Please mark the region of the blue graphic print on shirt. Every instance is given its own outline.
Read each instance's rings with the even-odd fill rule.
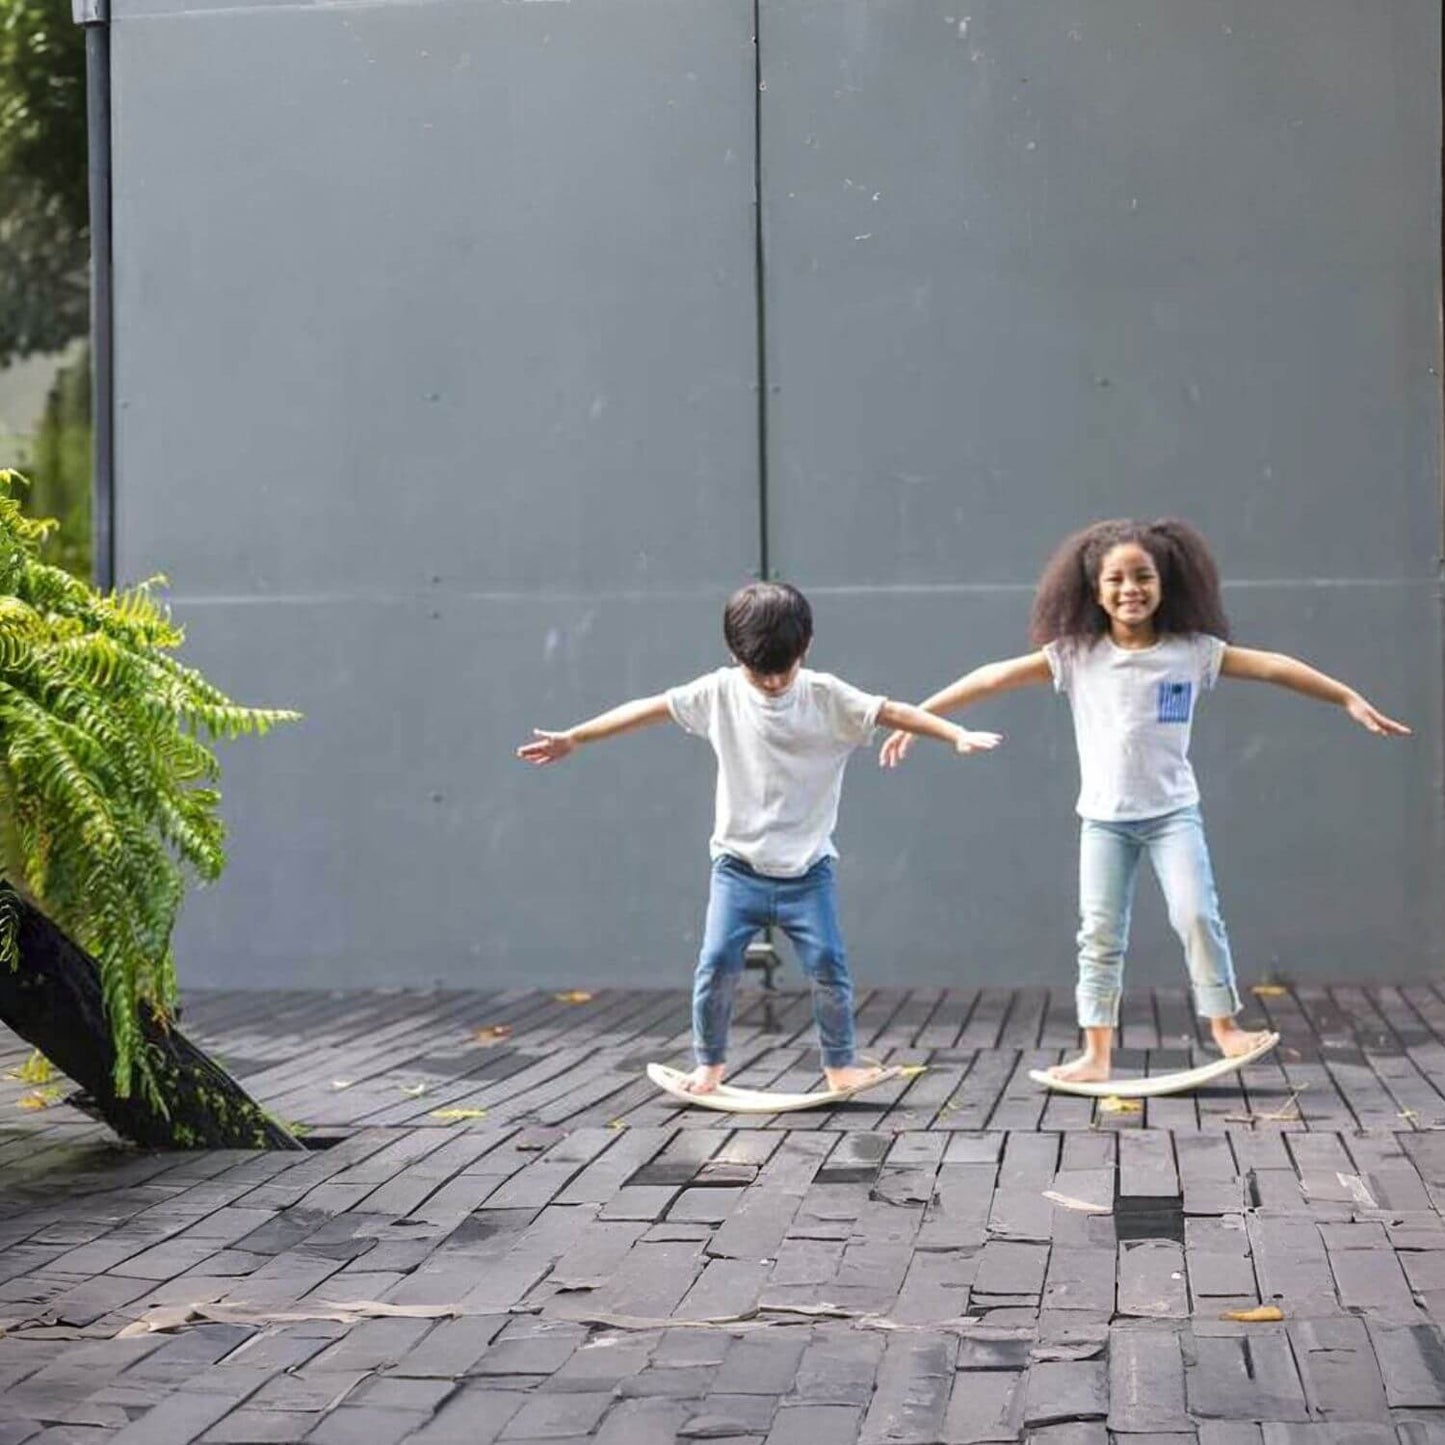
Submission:
[[[1157,694],[1158,698],[1157,721],[1161,723],[1181,723],[1190,721],[1193,685],[1186,681],[1163,681],[1158,684]]]

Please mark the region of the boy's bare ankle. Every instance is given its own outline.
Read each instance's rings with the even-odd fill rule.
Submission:
[[[710,1065],[698,1064],[681,1081],[681,1087],[689,1093],[704,1094],[715,1092],[724,1075],[726,1066],[722,1064]]]
[[[824,1075],[830,1089],[834,1090],[852,1087],[876,1077],[881,1071],[880,1065],[855,1063],[849,1065],[830,1067],[825,1066]]]

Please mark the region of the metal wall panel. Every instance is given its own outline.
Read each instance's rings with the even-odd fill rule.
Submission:
[[[1184,0],[1086,0],[1030,7],[999,0],[765,0],[763,144],[773,526],[778,565],[816,582],[859,585],[1014,582],[1035,576],[1041,552],[1085,519],[1181,511],[1228,549],[1235,575],[1256,578],[1433,578],[1439,549],[1439,12],[1424,0],[1376,8],[1345,0],[1196,5]]]
[[[511,756],[532,725],[559,727],[631,694],[689,677],[721,661],[720,600],[757,562],[752,8],[739,0],[622,0],[602,6],[467,0],[414,4],[163,5],[117,0],[114,34],[119,425],[118,560],[123,579],[165,569],[197,663],[236,696],[302,708],[305,724],[224,752],[233,864],[222,884],[189,903],[178,943],[187,981],[328,984],[654,979],[662,959],[686,979],[705,890],[709,757],[681,736],[624,742],[540,776]]]
[[[1232,683],[1204,703],[1194,747],[1227,918],[1245,978],[1272,967],[1299,977],[1381,974],[1438,968],[1441,952],[1440,694],[1439,19],[1437,6],[1110,0],[1031,6],[981,0],[764,0],[762,125],[771,563],[816,596],[822,624],[860,682],[915,698],[987,659],[1023,652],[1031,587],[1051,549],[1070,531],[1100,516],[1184,514],[1206,530],[1222,561],[1240,642],[1298,653],[1353,682],[1418,727],[1414,740],[1388,746],[1300,699]],[[1071,981],[1076,880],[1075,761],[1066,707],[1041,695],[1010,697],[980,717],[1009,731],[1007,749],[984,760],[918,755],[924,778],[854,776],[845,803],[847,922],[861,974],[919,981]],[[1148,882],[1137,915],[1133,976],[1178,980],[1181,958]]]

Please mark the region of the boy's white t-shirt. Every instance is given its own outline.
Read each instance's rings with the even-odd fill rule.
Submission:
[[[1043,647],[1057,690],[1067,696],[1071,705],[1080,766],[1081,788],[1077,803],[1078,815],[1095,821],[1135,821],[1159,816],[1199,802],[1199,790],[1188,756],[1194,709],[1200,694],[1216,685],[1226,645],[1220,638],[1205,634],[1166,635],[1148,649],[1122,649],[1105,634],[1094,642],[1054,641]]]
[[[851,750],[868,742],[886,698],[865,693],[832,675],[801,668],[787,692],[770,697],[750,684],[740,666],[722,668],[666,692],[670,715],[688,732],[708,739],[718,759],[714,831],[709,843],[712,858],[731,854],[765,876],[798,878],[822,858],[837,855],[831,836],[836,822],[844,769]]]

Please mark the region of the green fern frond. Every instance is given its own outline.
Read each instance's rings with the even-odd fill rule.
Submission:
[[[19,893],[32,899],[96,958],[115,1049],[117,1091],[124,1097],[137,1082],[151,1102],[164,1109],[150,1052],[142,1046],[142,1010],[167,1019],[177,999],[171,937],[189,882],[215,880],[225,866],[224,827],[219,817],[218,762],[200,735],[226,739],[264,732],[299,715],[289,710],[243,708],[173,655],[184,636],[154,592],[165,580],[155,577],[123,591],[101,593],[38,558],[38,547],[53,525],[24,517],[11,492],[24,479],[0,470],[0,965],[14,961]]]
[[[13,888],[0,881],[0,967],[13,972],[18,966],[18,937],[20,916],[17,896]]]

